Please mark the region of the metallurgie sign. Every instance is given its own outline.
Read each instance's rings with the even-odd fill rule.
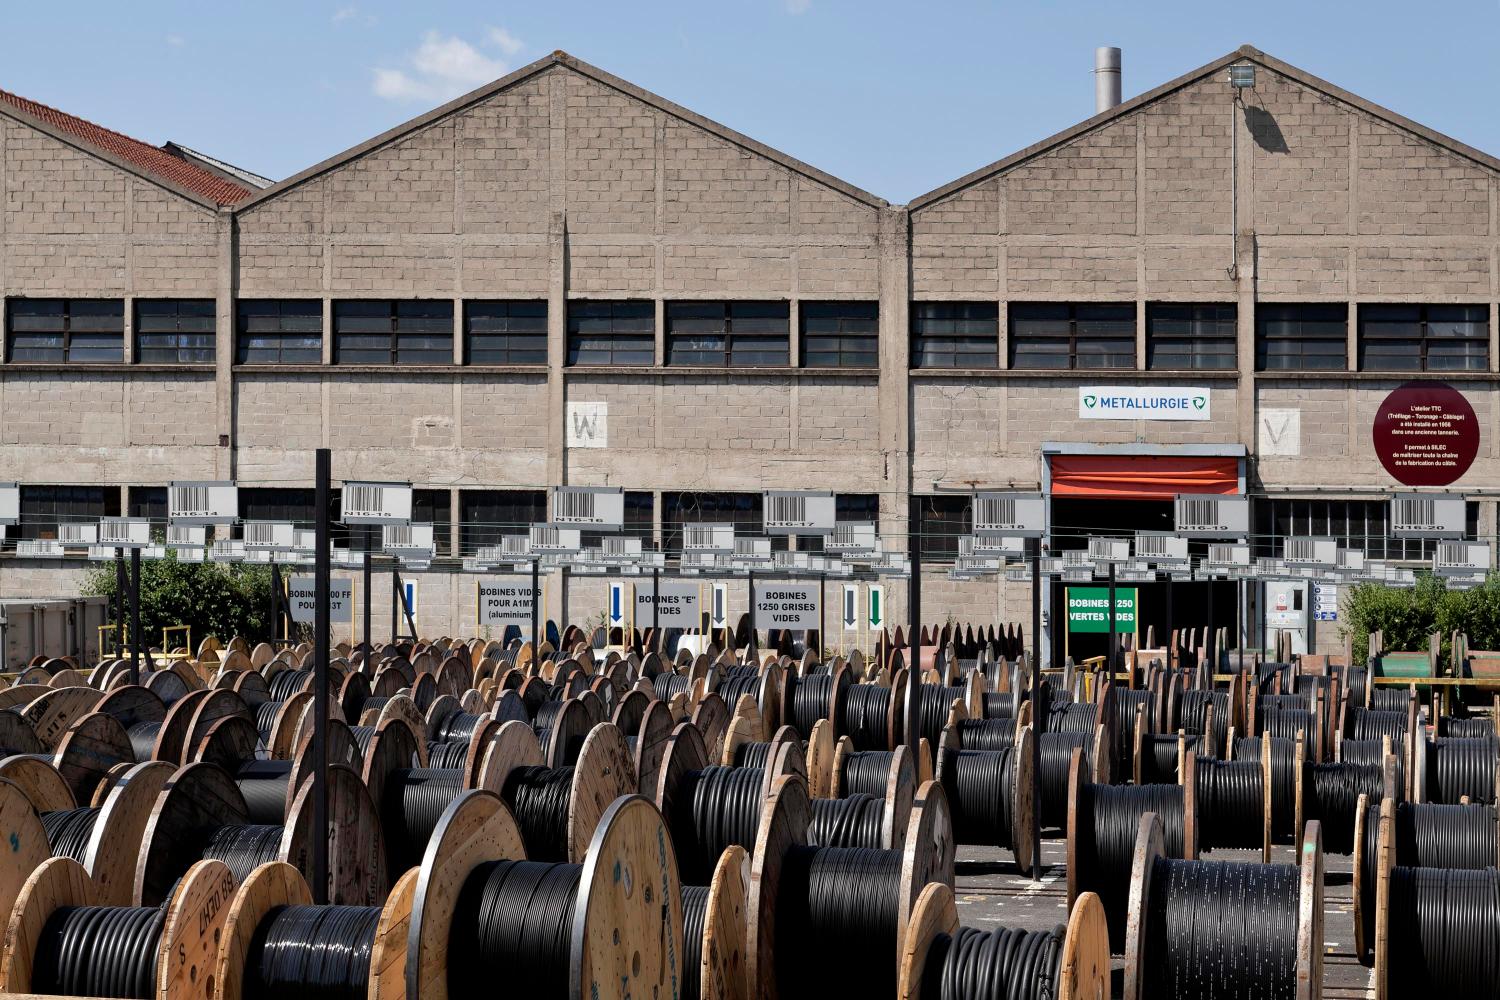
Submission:
[[[1080,419],[1202,421],[1211,420],[1211,391],[1205,387],[1147,387],[1081,386],[1079,390],[1079,404],[1078,415]]]

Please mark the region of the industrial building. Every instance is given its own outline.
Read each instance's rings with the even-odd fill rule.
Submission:
[[[921,498],[924,564],[952,559],[976,488],[1046,491],[1056,545],[1082,545],[1085,535],[1169,527],[1175,492],[1249,494],[1257,553],[1274,554],[1288,535],[1331,535],[1380,559],[1423,560],[1432,544],[1388,538],[1386,498],[1397,485],[1370,444],[1377,408],[1402,383],[1427,379],[1454,387],[1471,406],[1479,429],[1478,456],[1452,487],[1469,498],[1468,533],[1494,538],[1500,407],[1500,161],[1247,46],[1120,103],[1110,90],[1096,115],[899,206],[559,52],[275,184],[173,142],[156,147],[0,90],[0,479],[22,483],[22,538],[46,537],[60,519],[113,514],[164,517],[168,481],[236,479],[244,517],[312,520],[313,448],[333,448],[335,478],[411,481],[420,517],[439,525],[440,560],[415,579],[423,633],[474,633],[474,583],[455,558],[545,515],[547,485],[623,486],[630,529],[673,552],[684,521],[729,520],[757,532],[763,488],[833,489],[841,519],[876,521],[889,539],[906,535],[910,497]],[[1030,622],[1030,584],[925,574],[922,601],[928,620]],[[74,596],[86,563],[7,558],[0,562],[0,598]],[[550,574],[548,615],[584,621],[603,609],[604,582]],[[1204,617],[1198,588],[1179,596],[1178,621]],[[1160,623],[1156,585],[1142,586],[1141,617]],[[904,622],[904,585],[887,585],[892,622]],[[1232,621],[1235,584],[1223,583],[1216,617]],[[389,580],[379,576],[373,606],[389,607]],[[1337,643],[1336,622],[1313,643]]]

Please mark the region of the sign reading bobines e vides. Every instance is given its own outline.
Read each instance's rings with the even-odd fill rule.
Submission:
[[[1399,386],[1383,400],[1376,412],[1372,432],[1374,450],[1388,473],[1401,484],[1409,486],[1443,486],[1453,483],[1467,472],[1478,454],[1480,430],[1474,410],[1465,397],[1446,383],[1413,381]]]
[[[1079,390],[1078,415],[1080,419],[1202,421],[1211,420],[1211,391],[1206,387],[1150,387],[1082,386]]]

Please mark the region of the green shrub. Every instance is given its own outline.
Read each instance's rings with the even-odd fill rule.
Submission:
[[[225,642],[239,634],[252,643],[269,638],[271,578],[269,567],[179,562],[170,551],[166,559],[142,561],[140,586],[142,631],[148,646],[160,645],[163,627],[189,625],[194,648],[210,634]],[[85,595],[109,597],[112,609],[116,588],[116,573],[114,563],[101,563],[91,572],[82,589]],[[129,609],[127,588],[125,606],[128,626]]]
[[[1440,663],[1447,664],[1451,654],[1451,636],[1455,630],[1467,635],[1471,649],[1500,649],[1500,578],[1492,574],[1482,586],[1463,591],[1449,591],[1442,578],[1422,572],[1414,589],[1397,589],[1378,584],[1360,584],[1351,589],[1344,608],[1346,623],[1342,631],[1352,637],[1355,662],[1363,662],[1368,654],[1368,634],[1383,629],[1386,649],[1394,651],[1426,650],[1430,633],[1440,632]]]

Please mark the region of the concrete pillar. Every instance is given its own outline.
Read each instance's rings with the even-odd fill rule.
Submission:
[[[878,226],[879,284],[879,440],[885,470],[881,485],[879,531],[890,538],[903,537],[907,529],[908,500],[913,488],[911,477],[909,346],[909,304],[911,296],[910,259],[910,215],[904,207],[881,208]],[[890,587],[890,621],[905,621],[906,586]]]
[[[222,208],[217,215],[217,281],[215,315],[215,414],[218,442],[215,464],[216,476],[222,479],[232,479],[235,474],[235,449],[234,390],[232,370],[235,354],[235,317],[237,241],[237,229],[232,212]]]

